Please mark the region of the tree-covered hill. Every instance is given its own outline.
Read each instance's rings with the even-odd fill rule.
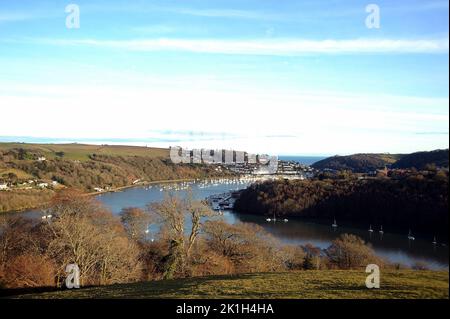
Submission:
[[[362,173],[382,168],[393,164],[402,156],[397,154],[353,154],[355,155],[341,156],[333,156],[317,162],[312,165],[312,166],[317,169],[350,170],[356,172]]]
[[[313,164],[314,168],[322,170],[326,169],[339,170],[350,170],[357,173],[364,173],[387,167],[402,169],[410,169],[414,168],[420,170],[432,167],[449,167],[449,149],[439,150],[419,152],[408,154],[358,154],[343,156],[338,156],[338,155],[324,159]]]
[[[371,224],[378,227],[382,224],[385,228],[394,229],[403,232],[413,229],[417,233],[421,233],[432,236],[448,237],[448,175],[443,170],[426,176],[419,174],[399,179],[380,178],[372,179],[310,180],[274,181],[255,184],[243,191],[235,204],[235,210],[242,213],[270,216],[307,218],[327,220],[330,224],[334,217],[341,222],[359,223],[367,225]]]
[[[428,152],[418,152],[410,154],[404,156],[392,165],[393,168],[405,169],[410,168],[415,168],[420,170],[435,166],[436,167],[449,167],[449,149],[443,150],[436,150]]]

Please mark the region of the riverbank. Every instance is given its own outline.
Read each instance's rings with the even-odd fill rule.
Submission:
[[[247,274],[231,276],[214,276],[184,279],[146,282],[50,292],[20,295],[13,298],[32,299],[82,299],[103,298],[162,299],[167,298],[180,299],[224,299],[228,298],[237,299],[244,299],[248,298],[257,299],[449,299],[449,281],[448,272],[440,271],[381,270],[381,289],[367,289],[365,285],[366,273],[362,270],[319,270],[317,271],[300,271],[280,273],[267,273]]]
[[[136,187],[143,187],[152,185],[163,184],[179,183],[188,182],[193,182],[197,180],[206,180],[204,179],[173,179],[171,180],[147,181],[135,184],[128,185],[120,187],[110,189],[99,192],[91,192],[83,194],[86,196],[97,196],[103,194],[119,192]],[[35,210],[40,209],[44,207],[50,203],[47,201],[42,203],[42,202],[38,205],[31,205],[19,208],[19,209],[7,211],[1,211],[0,209],[0,214],[8,214],[19,213],[24,212],[30,210]],[[56,190],[52,193],[56,195]],[[6,190],[4,193],[7,194]],[[41,191],[44,192],[44,190]],[[7,191],[10,192],[12,191]]]
[[[225,168],[218,168],[210,165],[188,164],[175,164],[169,159],[169,149],[155,149],[144,147],[110,146],[104,145],[98,146],[75,144],[64,144],[58,145],[34,144],[0,143],[0,212],[12,212],[39,208],[50,200],[42,196],[33,200],[29,200],[30,193],[38,197],[38,192],[47,190],[51,191],[61,188],[74,188],[86,193],[97,194],[99,190],[119,191],[136,185],[138,181],[148,181],[152,183],[160,183],[198,179],[231,177],[237,175]]]

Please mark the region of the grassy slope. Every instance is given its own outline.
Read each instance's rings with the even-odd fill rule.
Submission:
[[[131,156],[160,157],[169,157],[169,149],[140,147],[136,146],[93,145],[81,144],[38,144],[16,143],[0,143],[0,150],[5,150],[17,148],[21,148],[38,151],[48,158],[55,158],[57,152],[65,152],[64,158],[74,160],[89,160],[89,155],[94,154],[117,156]]]
[[[368,290],[365,286],[366,274],[362,271],[304,271],[284,273],[252,274],[229,276],[219,276],[163,281],[108,286],[20,296],[22,298],[184,298],[188,299],[203,298],[235,298],[239,299],[248,298],[260,299],[271,298],[282,299],[286,298],[295,299],[303,299],[320,298],[324,299],[385,298],[393,299],[436,298],[449,298],[449,281],[448,272],[419,271],[405,270],[397,271],[393,270],[381,272],[381,288]]]
[[[169,149],[140,147],[134,146],[87,145],[85,144],[40,144],[18,143],[4,143],[0,142],[0,152],[20,148],[40,154],[44,156],[48,159],[55,159],[57,152],[64,152],[64,159],[73,161],[77,160],[82,161],[88,161],[90,155],[94,154],[114,156],[136,156],[148,158],[168,158],[169,154]],[[0,212],[9,211],[17,211],[35,207],[49,200],[52,193],[51,191],[31,190],[15,190],[0,193]],[[0,160],[0,176],[10,173],[14,173],[18,178],[23,180],[32,179],[39,179],[22,170],[9,167]]]

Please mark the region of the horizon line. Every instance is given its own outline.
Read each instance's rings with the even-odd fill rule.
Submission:
[[[0,136],[0,143],[9,144],[32,144],[65,145],[70,144],[108,146],[120,146],[167,149],[168,150],[176,145],[169,145],[165,147],[127,144],[127,142],[132,143],[132,139],[123,139],[119,138],[102,140],[97,138],[84,138],[80,139],[60,138],[44,138],[8,136]],[[448,147],[440,147],[428,150],[417,150],[411,153],[399,152],[357,152],[340,154],[322,153],[302,153],[280,154],[275,155],[279,157],[324,157],[345,156],[361,154],[392,154],[396,155],[401,154],[410,154],[420,152],[426,152],[438,150],[447,150],[450,148]],[[24,141],[27,139],[32,139],[35,141]],[[143,139],[135,139],[138,140],[145,140]]]

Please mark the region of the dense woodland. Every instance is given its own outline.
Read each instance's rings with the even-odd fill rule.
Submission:
[[[333,156],[317,162],[312,165],[315,169],[324,170],[322,169],[343,170],[350,170],[354,172],[361,173],[372,171],[376,170],[392,164],[396,162],[402,155],[382,154],[353,154],[355,155],[341,156]]]
[[[441,167],[449,167],[449,149],[444,150],[436,150],[428,152],[419,152],[408,154],[357,154],[345,156],[333,156],[317,162],[313,164],[313,167],[320,170],[328,169],[337,170],[350,170],[357,173],[364,173],[387,167],[402,169],[410,169],[414,168],[419,170],[423,170],[430,166]]]
[[[435,171],[410,174],[401,178],[376,178],[362,179],[346,177],[342,178],[305,181],[277,181],[255,184],[243,191],[235,206],[235,210],[244,213],[283,217],[286,216],[304,218],[322,219],[331,223],[335,217],[340,222],[346,222],[364,224],[367,228],[370,223],[375,227],[382,225],[386,229],[394,229],[404,233],[411,229],[415,232],[448,238],[448,189],[449,183],[448,172],[442,171]]]
[[[393,168],[405,169],[410,168],[414,168],[420,170],[426,169],[431,166],[440,167],[449,167],[449,150],[447,149],[445,150],[438,150],[427,152],[420,152],[409,154],[404,156],[392,165]]]

